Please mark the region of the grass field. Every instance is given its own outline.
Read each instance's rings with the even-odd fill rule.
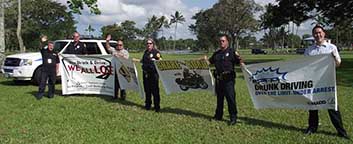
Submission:
[[[211,121],[216,105],[216,97],[210,92],[197,91],[166,96],[161,85],[161,113],[143,110],[144,101],[139,97],[137,92],[128,91],[127,101],[112,100],[107,96],[91,95],[61,96],[61,84],[56,85],[56,96],[52,99],[44,98],[38,102],[33,95],[37,92],[37,87],[28,83],[15,83],[11,80],[0,77],[0,143],[11,143],[15,144],[22,143],[96,143],[210,143],[308,143],[353,143],[353,142],[336,136],[336,131],[330,121],[326,110],[320,111],[320,126],[317,134],[307,136],[302,133],[307,126],[308,112],[304,110],[284,109],[264,109],[258,110],[254,108],[243,78],[239,71],[236,82],[236,87],[238,115],[238,123],[232,127],[227,125],[228,118],[227,106],[224,111],[224,121]],[[344,125],[349,135],[353,135],[353,118],[351,105],[353,100],[353,53],[342,53],[343,60],[342,67],[337,69],[339,103]],[[251,63],[278,60],[282,60],[299,57],[298,55],[283,56],[279,55],[250,55],[244,54],[245,62]],[[163,55],[163,59],[189,59],[202,57],[200,55]],[[140,58],[142,54],[131,54],[132,57]]]

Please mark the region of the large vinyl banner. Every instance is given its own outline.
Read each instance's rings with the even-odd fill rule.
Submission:
[[[204,60],[163,60],[155,62],[158,73],[163,84],[167,95],[171,93],[187,91],[194,90],[206,90],[213,91],[214,89],[213,82],[211,77],[209,68],[207,62]]]
[[[303,58],[293,60],[255,64],[248,65],[242,70],[253,102],[256,108],[293,108],[313,110],[322,109],[337,109],[337,98],[336,75],[334,59],[331,55],[318,55],[320,56],[301,57]]]
[[[117,72],[118,79],[121,89],[127,89],[137,91],[140,93],[141,98],[144,98],[144,94],[142,88],[140,87],[141,85],[138,79],[138,75],[137,70],[135,65],[131,59],[126,59],[113,57],[112,61],[113,65],[116,69],[113,71]]]
[[[99,94],[113,96],[114,94],[114,83],[115,79],[114,74],[112,62],[112,56],[108,55],[91,56],[87,56],[67,55],[62,55],[60,73],[61,71],[62,83],[62,91],[63,95],[74,94]]]

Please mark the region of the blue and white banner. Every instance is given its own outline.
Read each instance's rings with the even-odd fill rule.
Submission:
[[[155,61],[155,63],[157,70],[166,92],[168,95],[172,93],[180,92],[184,92],[194,90],[205,90],[214,91],[213,83],[208,64],[205,60],[162,60],[160,61]]]
[[[292,108],[312,110],[325,109],[337,109],[337,93],[336,78],[335,63],[332,55],[317,55],[319,56],[302,57],[298,59],[283,61],[263,63],[247,65],[242,69],[248,88],[251,97],[256,109],[265,108]]]

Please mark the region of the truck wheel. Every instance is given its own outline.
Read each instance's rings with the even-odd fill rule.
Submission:
[[[39,85],[40,80],[42,71],[42,67],[39,67],[39,69],[38,67],[34,73],[33,78],[32,76],[32,81],[35,85]]]

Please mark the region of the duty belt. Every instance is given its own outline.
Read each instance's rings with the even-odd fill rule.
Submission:
[[[226,71],[222,72],[219,72],[221,73],[215,72],[216,76],[216,79],[219,80],[230,80],[235,78],[235,72],[233,71]]]

